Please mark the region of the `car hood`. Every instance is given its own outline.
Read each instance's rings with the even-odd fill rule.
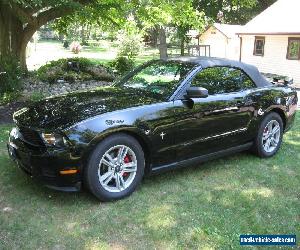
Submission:
[[[83,92],[76,92],[64,95],[48,98],[30,105],[18,111],[14,115],[14,119],[18,126],[28,126],[34,128],[49,130],[64,129],[89,118],[106,113],[133,107],[155,103],[163,101],[163,99],[160,95],[151,93],[150,92],[144,93],[139,90],[139,92],[133,89],[129,89],[113,87],[107,87]]]

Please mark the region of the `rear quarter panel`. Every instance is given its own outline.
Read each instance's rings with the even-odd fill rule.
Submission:
[[[255,109],[254,117],[253,118],[252,131],[256,132],[260,123],[267,113],[274,111],[280,114],[284,121],[286,131],[292,125],[295,115],[297,108],[297,104],[298,100],[297,96],[297,92],[291,88],[286,87],[269,86],[271,87],[258,88],[252,91],[248,96],[253,100]]]

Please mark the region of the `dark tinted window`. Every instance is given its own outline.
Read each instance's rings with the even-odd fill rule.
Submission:
[[[212,68],[207,68],[203,70],[196,75],[192,81],[191,86],[198,87],[202,87],[207,89],[210,95],[226,93],[235,92],[252,88],[256,87],[252,80],[242,71],[238,69],[234,68],[226,67],[210,67]]]
[[[130,88],[143,90],[158,94],[169,96],[175,91],[179,84],[196,65],[189,63],[185,62],[173,61],[162,61],[158,60],[160,61],[155,61],[141,68],[132,75],[125,76],[118,84],[118,85],[126,88]]]

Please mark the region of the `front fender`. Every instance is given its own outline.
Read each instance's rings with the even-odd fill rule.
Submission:
[[[93,150],[95,147],[97,145],[102,141],[109,136],[113,134],[120,133],[125,133],[130,135],[135,138],[140,142],[141,146],[146,146],[147,150],[151,151],[151,142],[142,129],[142,128],[131,126],[117,126],[119,127],[115,127],[109,128],[96,135],[88,145],[88,151]]]
[[[151,150],[152,146],[149,137],[146,136],[145,131],[146,128],[143,123],[138,120],[136,120],[129,116],[119,114],[117,119],[111,115],[105,116],[100,116],[93,119],[82,122],[65,131],[64,131],[69,140],[71,145],[73,145],[73,151],[75,155],[81,157],[82,161],[85,162],[88,160],[89,156],[94,149],[102,140],[111,135],[117,133],[126,133],[132,136],[137,139],[146,152],[147,154],[151,154]]]

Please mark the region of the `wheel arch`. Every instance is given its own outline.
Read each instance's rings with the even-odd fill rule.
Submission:
[[[276,113],[281,117],[283,124],[284,129],[282,130],[285,130],[286,129],[287,117],[285,113],[282,109],[278,108],[273,108],[269,110],[267,114],[271,113],[272,112]]]
[[[125,131],[127,130],[120,132],[123,133],[128,134],[128,135],[133,137],[134,138],[138,141],[142,148],[144,153],[145,163],[145,174],[147,174],[150,172],[151,158],[152,154],[151,150],[150,143],[146,141],[146,139],[141,136],[141,135],[136,132],[130,131]]]
[[[145,138],[138,132],[133,129],[121,129],[117,130],[109,131],[103,134],[96,136],[91,142],[83,154],[83,165],[87,164],[92,153],[96,146],[102,141],[108,137],[117,134],[125,134],[130,136],[137,140],[141,146],[143,150],[145,159],[145,174],[148,174],[150,171],[151,159],[152,153],[151,149],[150,142]]]

